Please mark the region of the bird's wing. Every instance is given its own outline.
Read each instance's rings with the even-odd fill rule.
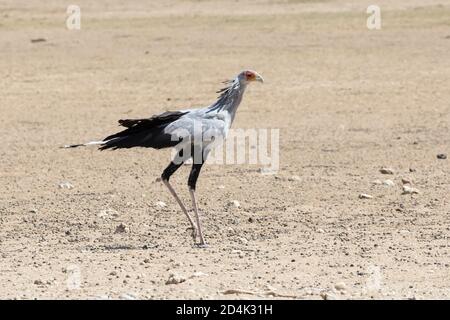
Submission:
[[[204,144],[213,137],[215,139],[222,139],[226,136],[227,130],[227,121],[223,118],[208,115],[200,110],[197,112],[192,112],[167,125],[164,130],[164,133],[176,137],[187,140],[187,137],[191,142],[194,138],[194,143],[200,143],[200,141]]]
[[[127,128],[127,129],[107,137],[102,140],[107,141],[116,138],[120,137],[129,136],[143,131],[147,131],[161,125],[167,124],[176,120],[190,112],[188,109],[184,111],[169,111],[153,116],[149,118],[141,119],[122,119],[118,121],[120,125]]]

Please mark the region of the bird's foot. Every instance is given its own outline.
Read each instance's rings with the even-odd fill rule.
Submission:
[[[199,248],[204,249],[209,248],[209,245],[207,243],[203,242],[204,243],[200,243],[196,244],[196,247]]]

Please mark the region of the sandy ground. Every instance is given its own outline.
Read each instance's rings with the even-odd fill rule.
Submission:
[[[163,1],[76,1],[83,13],[80,31],[68,31],[65,24],[67,3],[63,1],[24,1],[0,1],[0,126],[1,148],[0,179],[0,299],[67,298],[191,298],[214,299],[293,297],[299,299],[421,299],[450,297],[449,231],[450,227],[450,159],[438,159],[436,154],[449,153],[450,133],[450,0],[377,1],[382,11],[382,30],[366,29],[367,7],[374,1]],[[170,152],[140,149],[105,152],[89,149],[59,149],[61,145],[99,139],[117,130],[117,119],[144,117],[167,110],[204,106],[214,101],[221,81],[248,67],[262,73],[267,83],[249,87],[233,128],[280,128],[280,170],[276,175],[261,175],[259,165],[206,165],[198,182],[198,193],[209,249],[193,248],[186,219],[162,184],[155,181],[169,161]],[[189,167],[182,168],[171,180],[185,201],[189,200],[186,183]],[[402,194],[402,179],[409,179],[420,194]],[[394,175],[380,174],[380,167],[392,167]],[[185,282],[166,284],[171,274]],[[114,233],[120,223],[127,226],[125,233]],[[228,290],[245,290],[246,294],[226,294]],[[59,188],[61,182],[70,182],[72,189]],[[229,206],[231,200],[240,201],[241,208]],[[361,193],[370,194],[372,199],[359,199]],[[161,209],[156,202],[163,201],[168,205]],[[388,178],[394,186],[382,184]],[[41,37],[44,42],[30,42]]]

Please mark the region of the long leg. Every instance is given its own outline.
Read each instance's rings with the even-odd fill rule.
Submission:
[[[161,178],[163,182],[169,190],[169,191],[175,199],[179,205],[183,212],[187,217],[193,229],[193,234],[194,240],[195,242],[196,227],[191,216],[190,216],[181,200],[169,182],[169,179],[172,174],[180,167],[181,167],[182,163],[178,164],[171,162],[168,167],[164,170],[161,176]]]
[[[188,181],[189,190],[193,206],[194,212],[196,216],[197,227],[200,240],[200,244],[198,244],[202,247],[206,247],[207,245],[204,239],[204,237],[202,231],[200,217],[199,215],[197,203],[195,195],[196,183],[203,163],[197,164],[196,165],[195,160],[194,158],[194,163],[191,170]]]

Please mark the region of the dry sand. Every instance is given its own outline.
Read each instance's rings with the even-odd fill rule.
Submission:
[[[0,181],[0,298],[143,298],[275,298],[279,295],[301,299],[375,299],[450,298],[450,261],[449,254],[450,206],[449,159],[439,160],[436,155],[450,152],[450,0],[376,1],[382,11],[382,30],[366,29],[367,7],[374,1],[169,1],[149,3],[142,1],[76,1],[83,13],[80,31],[68,31],[65,24],[67,4],[62,1],[25,1],[9,0],[0,2],[0,126],[1,148]],[[210,249],[193,248],[186,219],[162,184],[155,181],[169,161],[170,152],[140,149],[100,152],[94,149],[59,149],[61,145],[101,138],[117,130],[117,119],[144,117],[167,110],[209,105],[214,100],[221,81],[248,67],[262,73],[267,83],[249,87],[233,128],[280,128],[280,171],[274,175],[262,175],[254,165],[206,166],[198,182],[198,195]],[[186,186],[188,167],[183,167],[172,180],[185,201],[189,199]],[[402,194],[402,179],[409,179],[420,194]],[[185,282],[177,284],[165,284],[172,273]],[[380,167],[392,167],[394,175],[380,174]],[[373,184],[373,180],[392,180],[396,185]],[[228,206],[231,200],[240,201],[240,209]],[[114,233],[122,222],[128,232]],[[58,188],[61,182],[69,182],[74,188]],[[156,205],[159,200],[168,204],[163,209]],[[374,197],[360,200],[361,193]],[[47,41],[30,42],[41,37]]]

